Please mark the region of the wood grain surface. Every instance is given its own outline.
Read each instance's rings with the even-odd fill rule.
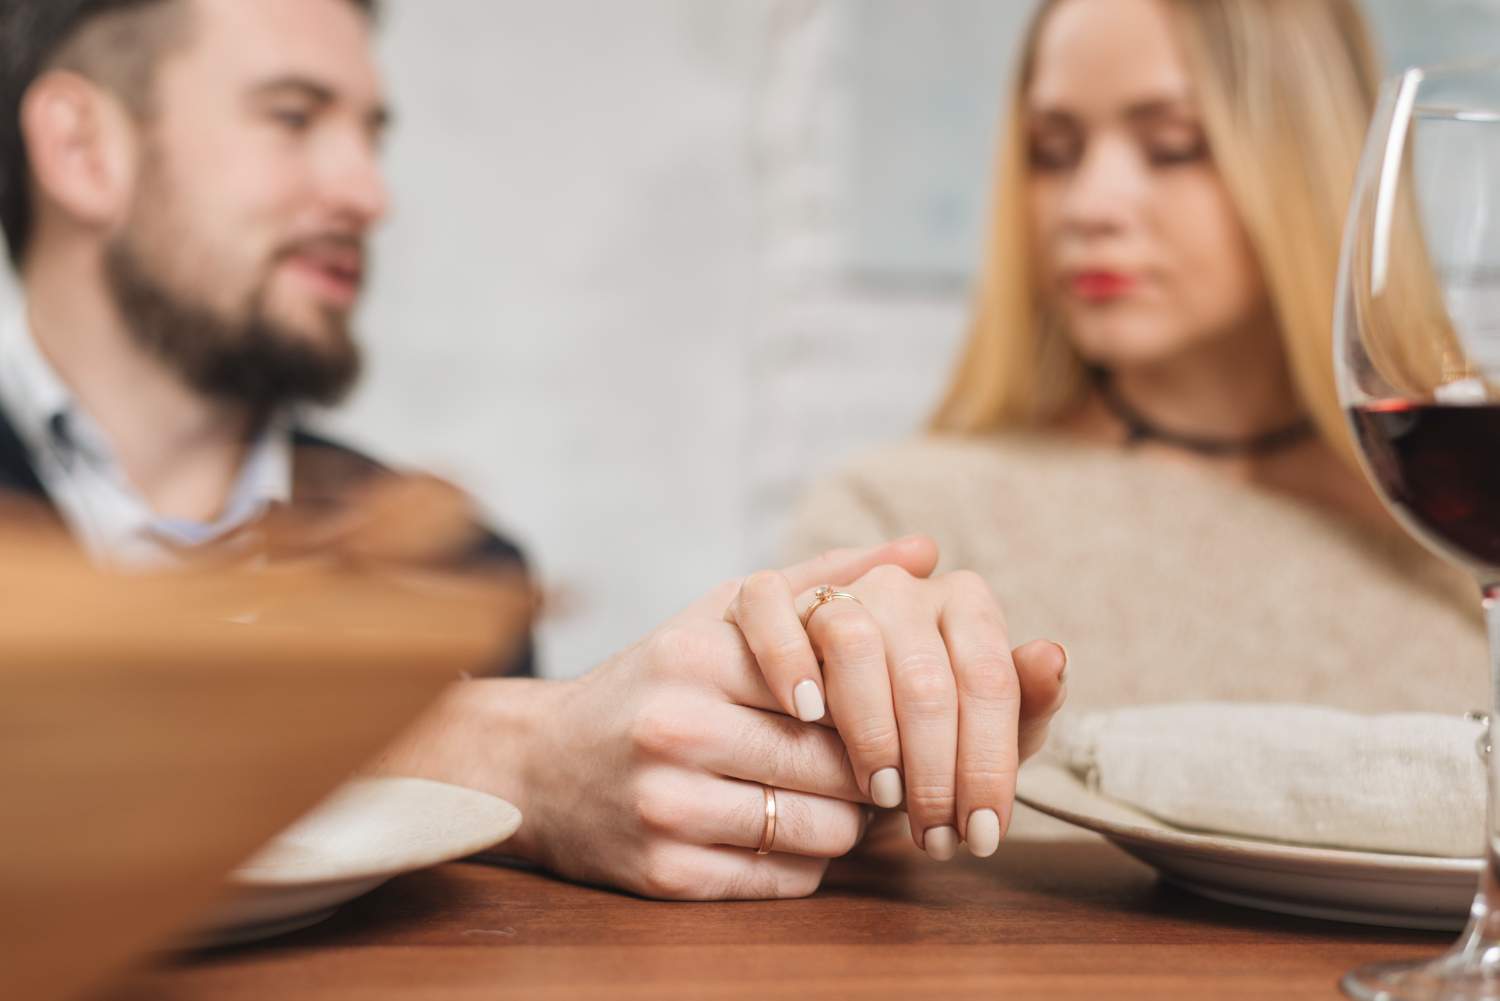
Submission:
[[[678,998],[1041,999],[1336,999],[1336,979],[1353,965],[1436,953],[1452,937],[1276,916],[1214,903],[1158,883],[1152,871],[1099,841],[1013,842],[988,863],[966,858],[942,866],[892,838],[834,865],[823,890],[808,900],[725,904],[663,904],[556,881],[539,873],[475,863],[452,865],[398,879],[341,912],[322,926],[261,946],[163,960],[105,994],[107,1001],[187,1001],[191,999],[467,999]]]

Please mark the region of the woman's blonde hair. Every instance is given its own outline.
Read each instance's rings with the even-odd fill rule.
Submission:
[[[1356,0],[1164,0],[1186,59],[1215,164],[1236,208],[1262,271],[1295,387],[1324,439],[1352,463],[1355,456],[1334,387],[1332,330],[1341,230],[1379,81],[1379,64],[1370,32]],[[1027,205],[1028,155],[1025,102],[1046,17],[1063,0],[1043,0],[1027,35],[1008,114],[991,205],[988,254],[980,278],[972,328],[957,372],[932,423],[935,430],[968,433],[1049,423],[1078,401],[1087,384],[1082,362],[1039,299],[1032,264]]]

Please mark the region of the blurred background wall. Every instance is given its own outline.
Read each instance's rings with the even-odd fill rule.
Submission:
[[[377,273],[363,324],[372,362],[362,392],[326,423],[392,460],[435,468],[469,487],[502,526],[522,542],[559,603],[541,632],[544,670],[555,676],[575,675],[634,639],[718,580],[775,561],[788,509],[806,484],[855,452],[915,430],[934,400],[962,333],[1000,96],[1029,0],[389,0],[380,46],[400,119],[388,153],[398,211],[378,243]],[[1392,63],[1486,54],[1500,36],[1500,0],[1371,0]]]

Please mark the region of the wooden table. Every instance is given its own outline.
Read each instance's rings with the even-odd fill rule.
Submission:
[[[891,840],[834,865],[823,890],[807,901],[671,905],[558,882],[536,872],[463,863],[395,880],[318,927],[259,946],[184,958],[141,973],[106,995],[108,1001],[357,999],[361,1001],[616,998],[981,999],[985,1001],[1139,999],[1336,999],[1336,979],[1352,965],[1436,953],[1454,937],[1288,918],[1212,903],[1158,883],[1153,872],[1101,842],[1012,842],[990,863],[965,858],[941,866]]]

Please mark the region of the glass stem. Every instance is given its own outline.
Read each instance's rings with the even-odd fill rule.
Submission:
[[[1486,866],[1471,911],[1470,923],[1456,951],[1488,976],[1500,969],[1500,796],[1500,755],[1493,753],[1491,736],[1496,722],[1500,717],[1500,584],[1488,583],[1483,588],[1483,605],[1487,628],[1490,660],[1490,708],[1485,733],[1480,737],[1478,750],[1485,762],[1487,782],[1486,841]]]

